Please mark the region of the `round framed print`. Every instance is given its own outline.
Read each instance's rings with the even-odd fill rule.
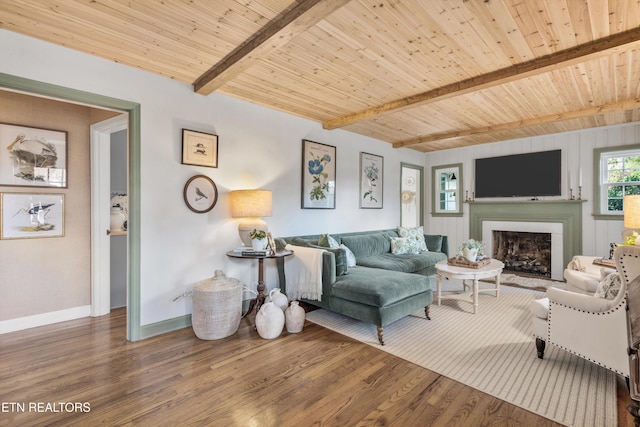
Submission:
[[[205,213],[211,210],[217,202],[218,194],[217,188],[214,182],[208,177],[204,175],[197,175],[190,178],[185,184],[183,194],[185,203],[191,211],[198,213]]]

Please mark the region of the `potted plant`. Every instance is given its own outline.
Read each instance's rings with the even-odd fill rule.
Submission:
[[[475,262],[478,256],[481,255],[484,247],[484,242],[470,239],[463,242],[458,249],[458,256],[461,256],[472,262]]]
[[[252,245],[253,250],[264,250],[267,244],[266,233],[264,230],[260,230],[254,229],[250,234]]]

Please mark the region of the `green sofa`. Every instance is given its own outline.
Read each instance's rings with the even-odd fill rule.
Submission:
[[[384,346],[383,331],[385,326],[424,307],[426,318],[429,319],[429,307],[433,300],[430,278],[435,274],[435,263],[448,258],[448,243],[447,236],[439,235],[424,235],[428,251],[417,254],[394,254],[391,250],[391,238],[397,238],[398,234],[396,229],[334,234],[330,235],[334,240],[350,249],[356,257],[356,267],[346,267],[346,254],[344,249],[327,249],[323,256],[322,289],[323,293],[321,301],[303,300],[306,302],[377,326],[379,343]],[[278,242],[280,246],[288,244],[299,246],[320,246],[321,238],[328,239],[323,235],[305,235],[279,238]],[[278,259],[278,268],[281,289],[286,293],[286,279],[283,259]]]

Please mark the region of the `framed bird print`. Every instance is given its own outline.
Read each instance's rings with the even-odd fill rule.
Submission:
[[[217,168],[218,164],[218,135],[206,133],[186,129],[182,129],[182,164],[202,166]]]
[[[13,186],[48,187],[67,188],[67,132],[16,125],[6,124],[0,124],[0,185]]]
[[[204,175],[195,175],[186,182],[183,193],[184,200],[188,208],[192,211],[198,213],[206,213],[213,209],[217,201],[218,193],[215,183],[208,177]]]
[[[64,237],[64,194],[38,194],[16,193],[1,193],[1,204],[0,239],[15,239],[59,237]]]

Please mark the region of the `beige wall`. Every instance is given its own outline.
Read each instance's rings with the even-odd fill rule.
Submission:
[[[115,114],[77,105],[10,92],[0,91],[0,123],[5,123],[67,131],[67,156],[68,188],[64,189],[15,186],[0,186],[0,192],[37,193],[63,193],[65,202],[64,237],[9,240],[0,240],[0,321],[89,305],[91,301],[90,284],[90,125]],[[0,141],[0,150],[4,150],[12,141]]]

